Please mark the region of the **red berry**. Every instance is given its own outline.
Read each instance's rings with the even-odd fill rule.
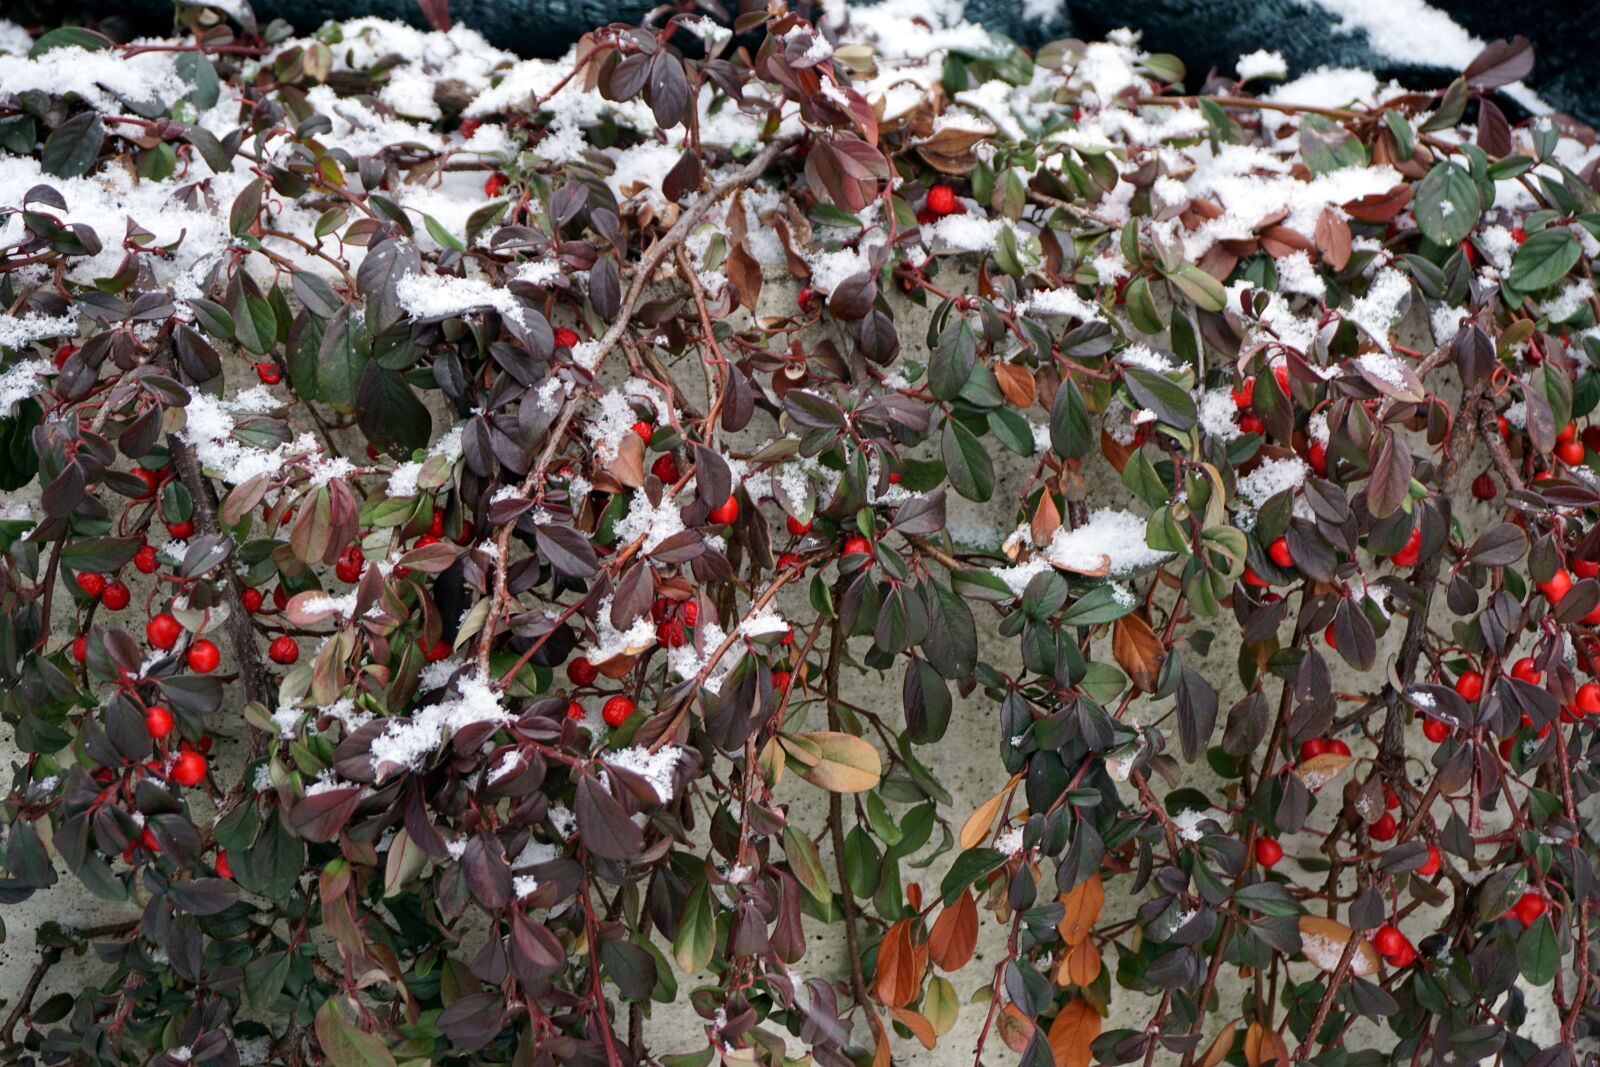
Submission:
[[[1571,442],[1575,440],[1577,436],[1577,428],[1575,422],[1568,422],[1557,435],[1557,443],[1562,444]]]
[[[484,186],[484,192],[487,197],[494,198],[499,196],[507,180],[504,175],[497,172],[490,175],[486,180]]]
[[[772,671],[772,683],[774,688],[779,691],[788,691],[792,680],[792,672],[784,670]]]
[[[1330,623],[1324,632],[1324,639],[1329,648],[1337,651],[1337,643],[1334,624]]]
[[[698,602],[691,600],[683,605],[682,614],[685,622],[690,626],[696,626],[698,617]]]
[[[1424,720],[1422,729],[1426,738],[1436,744],[1442,743],[1450,736],[1451,728],[1445,723],[1436,719],[1429,718]]]
[[[1399,567],[1410,567],[1417,564],[1420,554],[1420,529],[1414,527],[1403,549],[1391,557],[1392,562]]]
[[[101,597],[102,604],[111,611],[120,611],[127,607],[131,600],[131,594],[127,586],[119,580],[107,585]]]
[[[1592,578],[1600,576],[1600,562],[1583,559],[1572,559],[1571,564],[1571,569],[1579,578]]]
[[[1254,850],[1256,861],[1260,866],[1268,868],[1275,866],[1282,858],[1284,854],[1283,847],[1275,840],[1271,838],[1261,838],[1256,841]]]
[[[170,711],[161,705],[152,705],[145,711],[145,722],[151,738],[160,739],[164,738],[170,734],[174,725],[174,719]]]
[[[1524,657],[1516,662],[1512,668],[1511,673],[1512,678],[1536,685],[1542,681],[1542,673],[1535,669],[1535,661],[1530,657]]]
[[[90,598],[97,598],[101,596],[107,586],[107,582],[104,576],[98,573],[86,572],[76,575],[76,582],[80,589]]]
[[[1241,410],[1250,408],[1253,404],[1253,394],[1255,379],[1251,377],[1244,380],[1241,387],[1232,391],[1232,397],[1236,408]]]
[[[818,300],[817,294],[812,286],[806,285],[801,288],[797,295],[796,299],[798,307],[802,310],[811,310],[816,304]]]
[[[140,843],[144,848],[153,853],[160,852],[160,846],[150,827],[148,825],[143,828],[140,838]]]
[[[1484,473],[1476,477],[1471,486],[1474,497],[1479,500],[1486,501],[1494,498],[1497,491],[1496,483],[1491,475]]]
[[[1511,235],[1515,243],[1521,244],[1525,242],[1528,236],[1524,229],[1520,227],[1516,227],[1511,231]]]
[[[557,346],[571,348],[580,343],[580,338],[577,332],[569,328],[562,327],[556,330],[554,339]]]
[[[1321,738],[1311,738],[1302,743],[1299,750],[1299,760],[1303,762],[1327,753],[1329,749],[1328,742]]]
[[[625,696],[617,695],[608,699],[602,709],[602,719],[609,726],[613,728],[620,727],[632,713],[636,706],[634,701]]]
[[[567,718],[577,721],[583,719],[585,715],[585,711],[582,705],[575,700],[569,700],[566,712]]]
[[[57,368],[61,368],[68,359],[79,350],[80,346],[69,344],[63,344],[57,350],[54,357],[54,363]]]
[[[939,216],[946,216],[956,212],[958,205],[954,191],[948,185],[938,184],[929,189],[926,200],[926,206],[928,210]]]
[[[284,586],[280,584],[274,587],[273,596],[273,600],[276,607],[280,610],[284,609],[288,601],[288,593]]]
[[[789,533],[794,536],[802,536],[810,531],[814,525],[814,521],[802,523],[793,515],[786,516],[786,527]]]
[[[179,784],[188,787],[198,785],[204,778],[207,772],[208,764],[206,758],[198,752],[186,751],[180,753],[172,769],[171,778]]]
[[[425,535],[418,538],[414,547],[425,547],[433,544],[437,544],[442,541],[439,537],[432,535]]]
[[[1247,565],[1244,570],[1243,579],[1247,584],[1262,588],[1270,588],[1270,583],[1262,578]]]
[[[1600,714],[1600,684],[1589,682],[1578,687],[1575,700],[1575,707],[1578,712],[1585,715],[1593,715]]]
[[[575,685],[586,686],[592,684],[598,676],[598,670],[590,661],[581,657],[568,663],[566,671],[568,679]]]
[[[1484,680],[1482,674],[1476,671],[1466,671],[1457,678],[1454,687],[1456,692],[1465,700],[1469,702],[1476,702],[1482,695]]]
[[[887,474],[888,480],[891,484],[898,484],[901,480],[902,476],[901,472],[891,471]]]
[[[1347,757],[1351,755],[1351,750],[1347,743],[1339,739],[1332,739],[1327,742],[1327,750],[1330,754],[1334,754]]]
[[[1397,810],[1400,806],[1400,802],[1398,797],[1391,788],[1385,787],[1386,794],[1385,805],[1386,809],[1391,810]]]
[[[675,458],[671,453],[662,454],[652,465],[650,472],[662,482],[669,485],[676,483],[680,477],[681,473]]]
[[[780,570],[787,570],[801,565],[803,561],[801,556],[795,553],[785,553],[778,558],[776,567]]]
[[[730,524],[735,521],[739,513],[739,505],[736,497],[731,494],[723,504],[709,513],[707,517],[710,522],[717,525],[723,525]]]
[[[1261,435],[1264,434],[1264,425],[1259,418],[1253,415],[1244,415],[1239,420],[1239,429],[1244,433]]]
[[[133,561],[135,566],[141,573],[150,574],[155,572],[158,568],[157,553],[155,547],[148,545],[144,545],[137,552]]]
[[[246,587],[241,594],[241,601],[247,612],[256,613],[262,608],[264,598],[261,591],[252,587]]]
[[[273,640],[269,647],[269,656],[274,662],[287,665],[296,662],[299,657],[299,650],[297,642],[291,637],[287,635],[281,635]]]
[[[634,423],[631,427],[634,433],[648,446],[655,429],[652,424],[641,420]]]
[[[1307,456],[1310,465],[1318,476],[1325,476],[1327,471],[1326,446],[1319,442],[1314,442],[1308,447]]]
[[[352,545],[343,550],[335,565],[335,572],[339,580],[348,583],[354,583],[359,579],[364,568],[364,555],[359,546]]]
[[[1407,942],[1395,953],[1389,957],[1390,964],[1398,968],[1408,966],[1416,960],[1416,949]]]
[[[1274,377],[1282,392],[1287,396],[1290,390],[1289,379],[1289,371],[1286,362],[1275,365],[1273,369]]]
[[[1559,460],[1568,466],[1577,466],[1582,464],[1586,455],[1586,450],[1581,442],[1574,441],[1568,441],[1556,445],[1554,453]]]
[[[448,657],[451,652],[451,646],[442,640],[438,640],[431,647],[425,650],[425,657],[428,662],[438,662]]]
[[[1398,829],[1397,822],[1393,814],[1386,811],[1379,819],[1370,826],[1369,833],[1374,840],[1387,841],[1394,838]]]
[[[1524,927],[1530,926],[1548,910],[1548,901],[1541,894],[1531,891],[1523,894],[1511,910],[1511,914],[1519,920]]]
[[[216,874],[220,877],[230,879],[234,877],[227,855],[226,850],[219,850],[217,854],[214,866]]]
[[[1372,941],[1374,946],[1380,954],[1386,957],[1392,957],[1401,952],[1409,943],[1401,931],[1390,925],[1386,925],[1379,928],[1373,936]]]
[[[152,647],[161,650],[170,650],[177,642],[183,631],[181,624],[169,613],[163,612],[155,616],[147,623],[146,630],[147,639]]]
[[[74,639],[71,645],[71,655],[76,662],[81,663],[86,662],[87,648],[86,638],[81,636]]]
[[[1429,844],[1427,858],[1424,864],[1417,869],[1416,874],[1426,877],[1435,874],[1441,867],[1441,855],[1437,846]]]
[[[192,520],[187,519],[176,523],[169,523],[166,527],[170,536],[175,539],[185,539],[191,537],[195,532],[195,525]]]
[[[159,487],[162,480],[160,473],[143,467],[134,467],[132,473],[143,481],[146,487],[144,493],[140,494],[142,499],[146,499],[152,496]]]
[[[459,129],[464,139],[471,139],[481,125],[481,120],[470,118],[465,118],[460,121]]]
[[[215,670],[220,663],[220,651],[214,643],[205,639],[201,639],[194,642],[190,647],[187,654],[187,661],[190,668],[199,673],[209,673]]]
[[[1558,570],[1549,580],[1538,584],[1537,588],[1551,604],[1556,604],[1565,596],[1573,584],[1571,575],[1566,570]]]
[[[843,543],[842,549],[843,555],[862,554],[870,553],[872,547],[866,538],[859,536],[852,536]]]
[[[1293,559],[1285,537],[1280,536],[1269,546],[1269,555],[1278,566],[1285,568],[1293,567]]]
[[[282,375],[281,370],[275,362],[268,361],[256,362],[254,368],[260,381],[267,385],[276,385],[281,381]]]

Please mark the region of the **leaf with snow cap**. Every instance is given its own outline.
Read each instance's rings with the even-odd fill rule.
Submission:
[[[1329,974],[1335,972],[1347,945],[1352,939],[1356,939],[1356,949],[1349,966],[1348,973],[1357,977],[1364,977],[1378,972],[1380,958],[1371,943],[1365,938],[1358,935],[1342,922],[1321,916],[1303,915],[1298,920],[1302,943],[1302,951],[1313,964]]]
[[[1419,227],[1429,240],[1447,249],[1458,244],[1475,228],[1482,211],[1482,204],[1476,183],[1466,168],[1445,160],[1435,165],[1417,185],[1413,203],[1413,210]]]

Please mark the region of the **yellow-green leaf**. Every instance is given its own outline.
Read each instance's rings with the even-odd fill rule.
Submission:
[[[878,785],[882,772],[882,765],[879,753],[868,741],[850,734],[830,731],[818,731],[802,735],[818,747],[820,757],[817,763],[801,772],[803,778],[815,785],[830,791],[844,793],[864,791]]]

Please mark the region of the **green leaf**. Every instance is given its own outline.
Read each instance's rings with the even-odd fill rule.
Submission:
[[[1577,262],[1581,254],[1581,246],[1575,235],[1563,228],[1549,228],[1530,235],[1515,254],[1507,281],[1514,288],[1525,292],[1544,289],[1560,281]]]
[[[961,495],[976,502],[984,502],[992,497],[995,482],[992,458],[977,437],[956,419],[947,418],[941,438],[941,454],[951,486]]]
[[[431,435],[431,415],[402,375],[371,362],[362,371],[356,398],[357,421],[367,438],[380,452],[407,453],[414,449],[426,447]]]
[[[966,850],[959,855],[942,881],[940,889],[943,902],[948,906],[964,891],[978,880],[1004,863],[1006,856],[993,848],[975,847]]]
[[[1187,391],[1163,375],[1138,367],[1124,367],[1124,381],[1138,405],[1154,412],[1161,421],[1180,430],[1189,430],[1196,424],[1198,417],[1194,399]]]
[[[82,176],[90,170],[98,157],[105,133],[104,126],[98,113],[85,112],[68,119],[54,130],[44,144],[40,159],[41,168],[45,173],[65,178]]]
[[[315,1020],[315,1031],[326,1062],[335,1067],[395,1067],[396,1060],[385,1044],[376,1036],[361,1030],[346,1021],[338,1010],[337,997],[328,997],[318,1011]]]
[[[1065,377],[1057,390],[1052,406],[1049,424],[1052,447],[1057,454],[1066,459],[1082,458],[1093,448],[1094,442],[1088,412],[1081,393],[1073,380]]]
[[[1449,249],[1464,240],[1476,224],[1482,212],[1482,204],[1476,184],[1467,170],[1456,163],[1440,162],[1416,186],[1414,203],[1416,220],[1424,236],[1436,244]]]
[[[363,317],[358,313],[352,313],[352,305],[345,305],[328,322],[324,330],[318,355],[317,384],[329,404],[340,412],[348,414],[355,410],[358,389],[370,352],[371,341]]]
[[[1549,916],[1545,915],[1538,919],[1522,933],[1517,942],[1516,951],[1518,969],[1526,980],[1533,986],[1542,986],[1552,981],[1560,962],[1560,952]]]
[[[1210,311],[1221,311],[1226,305],[1226,291],[1222,284],[1198,266],[1183,262],[1166,276],[1189,300],[1202,309]]]
[[[36,59],[50,51],[57,48],[73,47],[92,52],[103,50],[113,47],[114,43],[111,39],[101,34],[83,27],[67,26],[51,30],[40,36],[33,44],[28,53],[29,59]]]
[[[702,881],[691,891],[680,915],[678,930],[673,942],[673,958],[681,970],[692,975],[704,970],[709,964],[716,945],[716,925],[707,884]]]
[[[927,374],[930,390],[937,399],[950,400],[957,396],[966,384],[976,362],[976,335],[965,318],[951,319],[940,333],[930,360]]]

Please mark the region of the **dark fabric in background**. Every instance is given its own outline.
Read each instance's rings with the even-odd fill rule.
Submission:
[[[1401,62],[1374,53],[1362,34],[1336,32],[1337,18],[1313,4],[1286,0],[1065,0],[1060,17],[1046,24],[1024,18],[1022,0],[968,0],[967,17],[1030,47],[1070,35],[1093,41],[1124,25],[1142,31],[1144,48],[1179,55],[1190,69],[1190,83],[1197,86],[1210,69],[1231,77],[1237,56],[1265,48],[1283,53],[1293,75],[1324,65],[1360,67],[1422,88],[1443,85],[1457,72],[1430,64],[1429,42],[1416,40],[1414,61]],[[1529,5],[1493,0],[1434,0],[1433,5],[1484,41],[1522,34],[1534,41],[1537,63],[1528,83],[1554,107],[1592,125],[1600,125],[1600,92],[1584,70],[1600,44],[1600,0],[1544,0]],[[526,56],[558,57],[585,31],[613,21],[635,22],[656,5],[652,0],[450,0],[452,19],[481,31],[493,44]],[[46,0],[14,0],[0,4],[0,15],[49,25],[74,8],[139,33],[160,32],[171,12],[171,0],[89,0],[64,7]],[[424,25],[415,0],[253,0],[260,18],[282,17],[304,33],[329,20],[371,15]],[[792,6],[804,12],[809,0],[799,0]]]

